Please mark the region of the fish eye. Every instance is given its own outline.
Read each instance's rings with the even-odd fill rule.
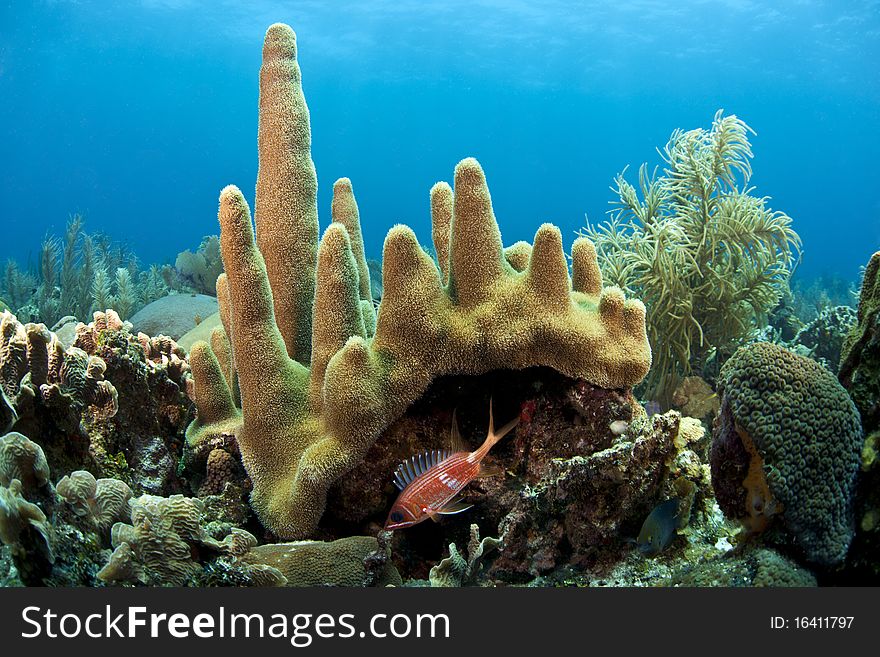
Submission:
[[[403,519],[403,514],[398,511],[394,511],[390,513],[390,518],[392,522],[401,522]]]

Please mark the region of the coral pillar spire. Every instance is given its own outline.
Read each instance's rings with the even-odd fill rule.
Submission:
[[[317,179],[310,151],[311,139],[309,113],[302,90],[300,69],[296,59],[296,36],[290,27],[281,23],[270,26],[265,37],[260,82],[258,144],[259,162],[255,211],[257,243],[265,261],[270,283],[275,292],[274,305],[276,320],[290,357],[307,365],[311,355],[311,317],[315,286],[316,252],[318,236]]]
[[[449,261],[449,246],[453,207],[453,192],[448,183],[442,181],[435,184],[430,191],[430,202],[432,222],[432,236],[438,264],[442,275],[442,280],[444,285],[448,284]]]
[[[351,182],[349,178],[340,178],[334,183],[331,207],[331,221],[342,224],[347,230],[351,245],[351,249],[357,264],[360,300],[371,300],[369,268],[367,266],[358,209]]]
[[[502,276],[506,262],[503,258],[501,235],[492,209],[491,198],[484,173],[478,161],[473,158],[466,158],[455,167],[453,215],[451,224],[449,286],[458,304],[468,307],[484,302],[496,280]]]
[[[352,336],[367,337],[358,296],[358,270],[349,235],[342,223],[333,222],[326,230],[319,246],[318,277],[313,330],[310,390],[310,405],[313,412],[320,412],[326,368],[330,358],[340,350]]]
[[[440,262],[447,261],[448,286],[410,228],[395,225],[386,236],[383,261],[384,294],[373,333],[368,321],[374,315],[358,270],[362,268],[352,235],[359,231],[351,185],[343,178],[334,188],[333,222],[322,239],[316,268],[317,231],[314,172],[309,154],[308,116],[300,87],[293,31],[277,24],[267,32],[261,83],[257,245],[247,204],[237,186],[225,187],[220,198],[221,248],[227,277],[218,284],[225,327],[231,339],[241,394],[242,424],[236,436],[244,465],[253,484],[251,503],[261,521],[279,537],[302,538],[315,532],[330,486],[364,459],[377,437],[417,399],[437,377],[453,374],[479,375],[494,369],[546,366],[610,389],[638,384],[650,366],[650,350],[644,328],[644,305],[625,299],[619,290],[591,297],[572,289],[559,230],[547,224],[538,230],[533,249],[523,242],[505,254],[482,167],[473,157],[461,161],[454,172],[455,192],[441,184],[432,191],[432,217]],[[219,362],[204,359],[195,370],[211,384],[225,385]],[[207,429],[187,434],[196,442],[209,434]],[[218,406],[228,411],[228,396]],[[448,242],[448,262],[441,247]]]

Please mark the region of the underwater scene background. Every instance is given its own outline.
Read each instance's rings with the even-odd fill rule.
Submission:
[[[876,584],[880,570],[880,315],[878,198],[880,14],[877,2],[477,2],[249,3],[145,0],[124,5],[99,2],[16,2],[0,4],[0,183],[5,201],[0,290],[0,580],[4,585],[151,586],[747,586]]]

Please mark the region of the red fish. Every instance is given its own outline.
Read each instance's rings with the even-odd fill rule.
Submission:
[[[463,449],[454,413],[452,427],[452,450],[435,450],[421,454],[403,462],[395,472],[395,484],[401,491],[390,512],[385,524],[385,530],[399,529],[411,526],[430,518],[436,520],[437,516],[463,512],[472,506],[461,501],[459,494],[469,482],[478,477],[493,475],[482,464],[482,460],[494,445],[518,424],[519,416],[495,433],[491,399],[490,402],[490,418],[487,438],[477,450],[470,452]]]

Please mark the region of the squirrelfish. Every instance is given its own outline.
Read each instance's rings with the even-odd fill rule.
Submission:
[[[415,456],[401,463],[395,473],[395,485],[401,491],[390,512],[385,524],[385,530],[400,529],[414,525],[430,518],[436,520],[437,516],[464,512],[472,506],[463,502],[459,495],[468,483],[478,477],[496,474],[483,466],[482,461],[491,448],[518,424],[519,416],[495,432],[491,400],[488,434],[483,444],[476,451],[469,452],[463,448],[454,414],[453,413],[451,450],[435,450]]]

